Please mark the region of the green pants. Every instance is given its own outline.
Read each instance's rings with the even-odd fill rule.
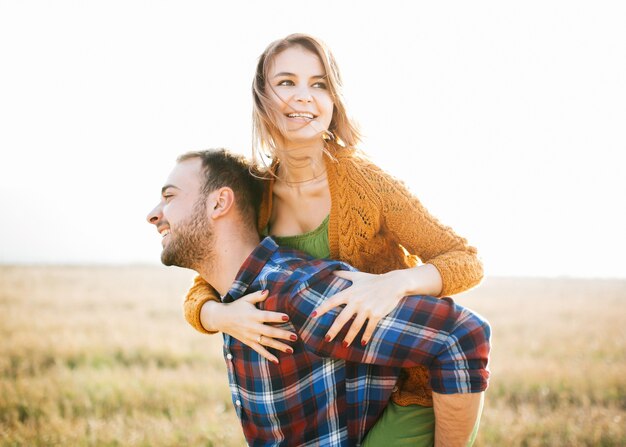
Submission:
[[[402,406],[390,402],[381,417],[367,435],[361,447],[430,447],[434,446],[435,418],[433,408],[416,405]],[[468,447],[473,445],[478,430],[480,419],[479,415],[469,442]]]

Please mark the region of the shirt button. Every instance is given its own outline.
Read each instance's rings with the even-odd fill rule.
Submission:
[[[236,400],[235,405],[239,407],[241,406],[241,402],[240,400]]]
[[[226,358],[229,360],[232,360],[233,357],[232,354],[228,353],[230,354],[227,354]]]

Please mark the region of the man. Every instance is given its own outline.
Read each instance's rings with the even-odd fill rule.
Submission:
[[[162,263],[194,269],[221,294],[223,303],[233,303],[245,294],[262,290],[269,295],[258,306],[263,309],[283,313],[285,322],[276,326],[294,332],[293,353],[278,353],[280,361],[273,364],[251,348],[226,334],[224,351],[233,401],[249,445],[359,445],[384,410],[401,368],[424,364],[430,367],[432,389],[437,393],[481,393],[486,389],[489,375],[487,369],[490,329],[486,321],[446,299],[437,299],[425,296],[405,298],[399,307],[381,321],[367,346],[342,346],[340,335],[329,341],[324,338],[338,312],[330,312],[318,318],[310,317],[314,310],[323,300],[350,285],[349,281],[333,275],[332,271],[352,269],[339,261],[314,260],[299,252],[279,248],[270,237],[260,241],[255,226],[255,212],[259,188],[252,176],[247,173],[247,162],[220,149],[182,155],[162,190],[162,201],[150,212],[148,219],[163,236]],[[466,440],[456,440],[463,446]]]

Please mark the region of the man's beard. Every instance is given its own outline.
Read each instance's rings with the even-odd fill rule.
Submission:
[[[164,248],[161,255],[161,260],[164,265],[169,266],[177,266],[197,270],[198,267],[206,264],[213,252],[214,240],[214,234],[210,226],[209,220],[206,216],[206,201],[201,199],[194,207],[193,213],[189,219],[176,227],[175,232],[172,228],[169,236],[170,241]]]

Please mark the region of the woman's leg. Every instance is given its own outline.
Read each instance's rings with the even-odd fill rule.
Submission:
[[[433,392],[433,400],[436,423],[435,432],[435,447],[464,447],[471,446],[475,438],[482,410],[484,396],[484,392],[478,393],[456,394],[441,394]]]

